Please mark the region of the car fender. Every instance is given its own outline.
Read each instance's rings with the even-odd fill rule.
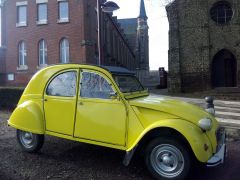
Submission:
[[[143,130],[141,134],[138,137],[133,144],[129,145],[129,147],[126,151],[131,151],[141,140],[143,137],[153,130],[157,129],[158,128],[168,128],[173,129],[180,133],[188,142],[191,148],[197,159],[201,162],[207,162],[210,157],[212,156],[213,152],[211,144],[207,136],[199,127],[192,123],[184,120],[178,119],[168,119],[159,121],[156,122],[151,124]],[[206,150],[203,148],[207,145],[209,148]]]
[[[9,125],[17,129],[34,133],[39,134],[43,134],[45,133],[44,122],[43,112],[39,105],[36,103],[30,100],[29,100],[27,101],[26,101],[21,104],[19,104],[12,114],[9,120],[8,121],[8,125]]]

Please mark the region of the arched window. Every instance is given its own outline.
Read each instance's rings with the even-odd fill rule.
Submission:
[[[39,64],[40,66],[43,65],[47,64],[47,46],[45,42],[46,41],[42,39],[42,40],[39,41]]]
[[[27,58],[26,43],[23,41],[22,40],[19,44],[18,48],[19,50],[19,67],[22,66],[26,66],[26,56]]]
[[[213,20],[218,24],[222,24],[222,25],[227,23],[232,20],[233,14],[233,10],[230,3],[226,1],[220,1],[216,3],[215,3],[212,8],[211,7],[210,13],[212,20]]]
[[[60,43],[60,62],[63,63],[69,63],[69,41],[65,38],[61,40]]]

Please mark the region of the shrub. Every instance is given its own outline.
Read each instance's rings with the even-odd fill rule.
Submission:
[[[24,88],[20,88],[6,87],[0,87],[0,109],[14,109],[16,106],[24,90]]]

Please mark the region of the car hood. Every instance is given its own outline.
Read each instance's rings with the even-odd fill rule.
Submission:
[[[203,109],[197,106],[181,101],[164,97],[162,96],[152,95],[150,95],[146,97],[137,98],[129,100],[130,105],[138,108],[142,108],[154,110],[173,115],[178,118],[184,119],[193,123],[197,124],[200,119],[204,118],[208,118],[212,119],[214,117],[207,112]]]

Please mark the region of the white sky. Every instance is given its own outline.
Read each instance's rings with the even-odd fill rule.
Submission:
[[[145,4],[147,16],[148,16],[149,34],[149,53],[150,69],[152,70],[156,70],[160,67],[165,67],[165,69],[168,69],[168,28],[169,30],[168,20],[166,16],[166,12],[165,8],[162,4],[162,0],[145,0]],[[140,0],[111,0],[117,3],[119,5],[120,9],[115,12],[114,11],[114,15],[118,16],[118,18],[136,18],[139,14]]]
[[[149,51],[150,69],[152,70],[156,70],[160,67],[165,67],[165,69],[168,69],[168,30],[169,26],[168,25],[168,21],[166,15],[165,7],[163,6],[162,5],[161,0],[145,0],[146,12],[147,12],[149,29]],[[119,5],[120,9],[115,12],[114,15],[117,15],[119,19],[120,18],[136,18],[139,14],[140,0],[111,0],[117,3]],[[1,31],[0,33],[0,47],[1,45]],[[0,30],[1,28],[1,16],[0,18]],[[1,14],[1,9],[0,11],[0,16]]]

